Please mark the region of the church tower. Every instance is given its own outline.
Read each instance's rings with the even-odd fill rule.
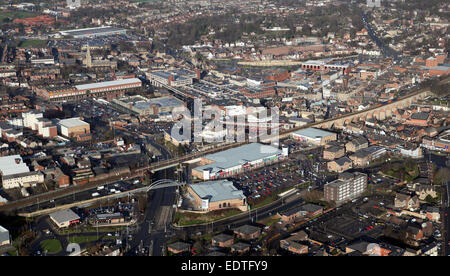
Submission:
[[[87,50],[85,60],[85,64],[87,68],[91,68],[92,66],[92,59],[90,51],[90,48],[88,44],[87,46]]]

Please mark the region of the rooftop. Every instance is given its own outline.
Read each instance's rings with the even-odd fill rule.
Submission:
[[[248,235],[252,234],[260,230],[260,228],[255,226],[249,225],[244,225],[234,229],[235,232],[242,233]]]
[[[79,220],[80,218],[77,214],[70,209],[65,210],[59,211],[50,214],[49,216],[54,220],[59,223],[70,222],[70,221]]]
[[[110,32],[115,32],[120,31],[122,32],[127,30],[125,29],[112,27],[110,26],[104,26],[102,27],[88,28],[82,29],[78,29],[62,31],[60,33],[64,35],[78,36],[91,35],[97,35],[104,34]]]
[[[64,119],[59,121],[58,124],[63,126],[67,128],[69,128],[81,126],[89,126],[89,124],[85,122],[78,118],[70,118],[68,119]]]
[[[6,176],[16,174],[25,173],[30,171],[28,167],[23,161],[20,155],[10,155],[12,156],[8,156],[0,157],[0,171],[2,175],[2,176]]]
[[[173,243],[167,246],[169,247],[169,248],[181,251],[186,251],[190,249],[190,244],[183,242],[177,242]]]
[[[211,181],[195,184],[190,185],[191,189],[201,198],[208,198],[210,202],[214,202],[233,199],[245,199],[243,192],[234,187],[232,182],[227,180],[219,180],[217,181]]]
[[[430,114],[425,112],[416,112],[418,113],[414,113],[411,115],[411,119],[420,120],[427,120]]]
[[[325,131],[320,129],[312,128],[308,128],[306,129],[305,129],[294,132],[295,134],[304,136],[312,138],[320,138],[329,136],[334,134],[336,133]]]
[[[257,143],[251,143],[243,146],[208,155],[203,158],[213,161],[213,163],[197,167],[194,169],[200,171],[205,170],[209,170],[214,173],[221,171],[221,170],[235,167],[243,165],[250,162],[256,161],[261,159],[268,158],[281,154],[283,152],[277,148],[270,146]]]
[[[233,239],[233,236],[225,234],[221,234],[217,235],[212,238],[214,241],[221,242],[225,242],[230,240]]]
[[[102,88],[113,86],[123,85],[139,83],[141,84],[141,81],[137,78],[128,78],[130,79],[125,79],[110,81],[95,83],[79,85],[74,86],[78,90],[86,90]]]

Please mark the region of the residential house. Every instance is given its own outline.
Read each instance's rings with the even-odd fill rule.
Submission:
[[[335,146],[330,146],[332,147],[325,148],[323,151],[323,158],[327,160],[332,160],[343,157],[345,154],[344,148]]]
[[[395,198],[394,203],[395,208],[404,209],[410,209],[414,210],[420,207],[420,203],[418,198],[416,195],[412,196],[407,194],[397,193]]]
[[[176,243],[169,244],[167,248],[169,252],[171,252],[174,254],[180,254],[184,252],[189,252],[191,247],[191,245],[187,243],[181,242],[174,242]]]
[[[243,254],[250,251],[250,245],[246,243],[239,242],[237,243],[232,245],[231,248],[231,253],[234,253]]]
[[[224,247],[229,247],[234,244],[234,240],[233,236],[225,234],[221,234],[214,236],[212,239],[212,244],[213,246]]]
[[[355,152],[357,151],[368,147],[368,140],[363,137],[359,137],[355,139],[345,144],[347,145],[345,145],[347,153],[348,152]]]
[[[258,227],[250,225],[244,225],[234,229],[234,234],[239,238],[245,240],[251,240],[256,239],[260,236],[261,232],[261,229]]]
[[[352,168],[352,160],[347,157],[342,157],[342,158],[328,162],[327,165],[328,170],[336,172],[341,173],[347,170]]]

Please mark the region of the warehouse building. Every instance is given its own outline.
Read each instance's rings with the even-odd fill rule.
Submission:
[[[127,30],[122,28],[118,28],[109,26],[101,26],[103,27],[88,28],[82,29],[78,29],[62,31],[58,32],[63,36],[69,36],[73,37],[77,39],[84,38],[90,38],[102,36],[120,35],[128,33],[127,32]]]
[[[80,222],[80,217],[74,212],[70,209],[66,209],[68,210],[63,210],[52,213],[49,216],[52,221],[60,228],[68,227],[73,224]]]
[[[172,113],[172,111],[177,109],[181,110],[185,107],[184,102],[174,97],[163,97],[148,99],[139,95],[134,96],[126,97],[115,99],[110,103],[119,109],[137,116],[141,116],[158,115],[162,113]]]
[[[122,79],[118,80],[95,83],[72,86],[41,88],[35,88],[34,91],[37,95],[47,100],[55,102],[59,102],[74,101],[82,99],[94,97],[97,98],[105,98],[110,101],[115,98],[124,96],[126,91],[142,87],[142,82],[137,78],[132,78],[128,79]]]
[[[90,138],[90,125],[79,118],[68,118],[70,119],[65,119],[58,121],[57,125],[58,129],[58,132],[62,135],[69,138],[72,137],[76,138],[78,140],[89,140]]]
[[[64,119],[59,121],[58,124],[58,129],[61,134],[67,137],[73,136],[75,135],[89,133],[90,131],[90,125],[79,118],[70,118],[68,119]]]
[[[326,131],[320,129],[312,128],[308,128],[306,129],[300,130],[292,133],[292,138],[298,141],[304,142],[317,145],[324,145],[329,142],[332,141],[336,141],[337,139],[337,134],[332,132]]]
[[[234,188],[233,182],[226,180],[216,180],[189,185],[188,190],[189,195],[193,196],[193,201],[197,209],[208,211],[217,210],[228,208],[237,208],[243,211],[247,210],[247,205],[246,198],[241,190],[238,190],[235,186]]]
[[[5,189],[10,189],[24,187],[28,187],[35,184],[44,182],[44,176],[41,172],[37,171],[31,171],[28,167],[23,161],[20,155],[14,155],[10,156],[0,157],[0,171],[2,178],[2,187]]]
[[[219,178],[228,177],[249,170],[271,164],[287,157],[287,153],[277,148],[267,145],[256,143],[253,143],[216,153],[204,156],[201,160],[201,166],[192,169],[192,177],[204,180],[211,180]]]

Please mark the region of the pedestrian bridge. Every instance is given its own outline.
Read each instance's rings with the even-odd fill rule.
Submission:
[[[187,183],[181,183],[173,180],[167,179],[163,179],[152,183],[147,187],[146,187],[142,189],[146,189],[147,193],[148,191],[158,189],[170,187],[176,187],[183,186]]]

